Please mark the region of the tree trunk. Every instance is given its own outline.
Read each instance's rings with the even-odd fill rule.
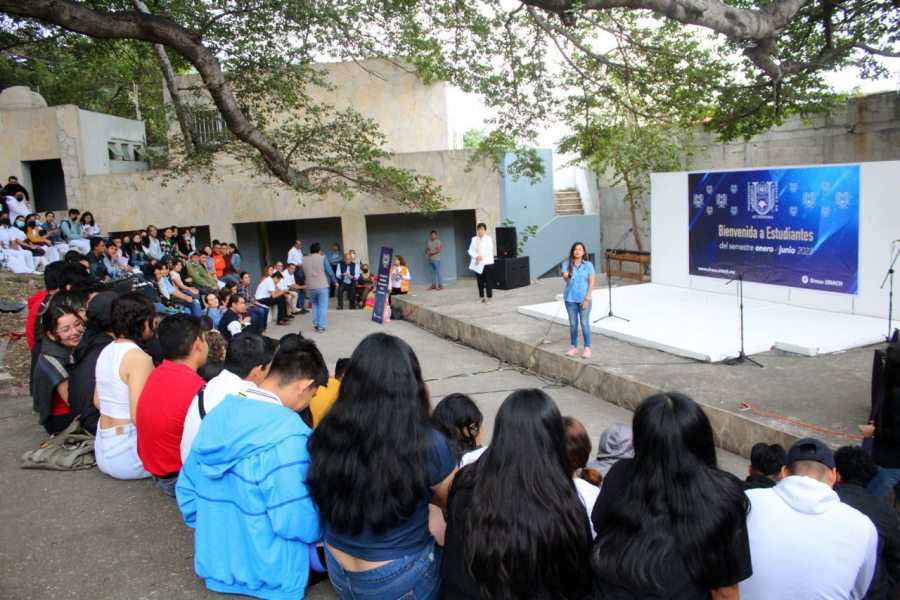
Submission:
[[[193,155],[195,151],[195,137],[190,113],[182,101],[171,62],[162,44],[154,43],[153,47],[175,110],[177,118],[184,141],[186,155]],[[141,0],[132,0],[132,3],[139,12],[146,14],[151,14],[145,3]]]
[[[639,208],[640,196],[639,192],[634,192],[627,176],[624,180],[626,188],[626,194],[624,200],[628,207],[631,219],[633,237],[636,245],[637,251],[639,252],[643,251],[643,244],[639,226],[638,217],[637,213]]]
[[[0,0],[0,12],[21,17],[28,17],[58,25],[71,31],[102,39],[134,39],[161,44],[181,55],[197,69],[216,107],[222,115],[226,125],[236,138],[248,144],[258,152],[269,171],[276,177],[291,187],[306,188],[310,185],[308,176],[292,167],[287,158],[272,140],[250,122],[235,98],[215,53],[201,43],[195,33],[166,18],[150,14],[101,12],[71,0]]]

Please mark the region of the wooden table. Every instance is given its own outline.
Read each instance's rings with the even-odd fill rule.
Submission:
[[[609,278],[617,277],[639,281],[644,281],[646,270],[650,263],[651,256],[649,252],[643,252],[612,250],[607,250],[605,254],[607,265],[607,274]],[[638,265],[636,270],[629,270],[624,267],[625,263]],[[611,264],[613,261],[617,262],[616,268]]]

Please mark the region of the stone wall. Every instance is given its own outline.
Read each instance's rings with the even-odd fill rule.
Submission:
[[[900,92],[885,92],[853,98],[848,102],[846,111],[827,117],[819,117],[807,122],[795,117],[779,127],[746,141],[742,140],[721,144],[709,142],[705,151],[690,158],[686,170],[710,170],[789,165],[810,165],[895,160],[900,159]]]

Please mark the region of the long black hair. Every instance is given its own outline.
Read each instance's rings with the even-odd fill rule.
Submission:
[[[431,416],[431,423],[446,439],[458,465],[464,453],[477,449],[476,438],[483,422],[483,415],[474,402],[469,396],[461,393],[452,393],[442,399],[436,406]]]
[[[602,506],[602,526],[598,526],[597,537],[591,558],[592,568],[599,579],[636,590],[660,591],[665,584],[666,568],[674,554],[681,557],[688,575],[695,584],[706,589],[721,587],[721,582],[733,580],[739,572],[738,541],[744,527],[749,504],[737,479],[717,469],[712,428],[704,412],[693,400],[679,393],[657,394],[644,400],[635,412],[633,424],[635,454],[628,482],[622,494]]]
[[[534,598],[547,592],[575,586],[585,580],[589,547],[591,540],[586,513],[575,489],[565,448],[565,437],[562,418],[554,401],[543,391],[535,389],[513,391],[498,410],[490,446],[476,463],[460,471],[454,482],[452,495],[470,487],[472,499],[461,515],[451,515],[451,526],[459,526],[466,568],[478,584],[483,598]]]
[[[571,277],[574,267],[575,255],[574,256],[575,249],[580,245],[584,253],[582,258],[582,262],[586,262],[588,259],[587,252],[586,248],[582,242],[577,241],[572,244],[570,249],[567,261],[568,261],[567,268],[568,273]]]
[[[418,503],[430,496],[426,472],[427,447],[429,431],[429,400],[418,360],[410,346],[400,338],[377,332],[364,338],[353,352],[349,366],[342,380],[336,402],[320,423],[309,443],[311,460],[307,485],[324,521],[332,525],[336,531],[356,535],[368,526],[375,535],[381,534],[412,516]]]

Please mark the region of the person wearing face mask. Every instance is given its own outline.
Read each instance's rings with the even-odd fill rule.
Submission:
[[[59,252],[46,236],[44,236],[38,223],[36,214],[30,214],[26,216],[24,233],[29,244],[37,248],[43,249],[43,258],[46,264],[58,261],[61,258]]]
[[[360,274],[357,280],[357,290],[360,294],[357,306],[361,309],[365,307],[370,292],[373,291],[375,284],[374,278],[369,269],[369,265],[364,263],[360,266]]]
[[[42,247],[29,241],[26,230],[26,224],[25,217],[17,216],[13,225],[15,229],[23,235],[18,240],[19,247],[31,253],[34,259],[36,272],[41,272],[48,262],[45,256],[45,249]]]
[[[20,215],[24,219],[31,211],[31,202],[21,192],[17,192],[14,196],[8,196],[6,199],[8,210],[13,221],[15,222]]]
[[[32,273],[35,269],[35,262],[32,253],[19,244],[26,241],[24,232],[11,225],[9,214],[3,213],[0,216],[0,247],[8,269],[15,273]]]

